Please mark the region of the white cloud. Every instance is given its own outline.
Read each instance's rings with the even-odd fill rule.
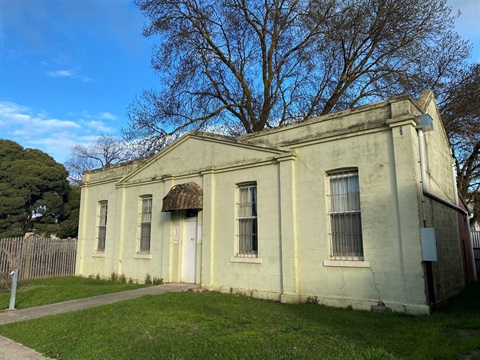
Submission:
[[[102,120],[110,121],[117,117],[109,112],[100,112],[97,117],[89,116],[88,118],[84,116],[79,116],[74,119],[63,119],[52,116],[45,110],[35,110],[17,103],[9,101],[0,101],[0,138],[9,139],[19,143],[22,147],[40,149],[55,158],[57,162],[63,163],[68,159],[72,147],[78,144],[89,144],[97,137],[102,134],[107,135],[115,135],[118,131],[114,128],[105,124]]]
[[[53,77],[72,77],[74,76],[73,72],[66,70],[58,70],[56,71],[49,71],[48,74],[49,75]]]
[[[102,121],[96,120],[86,120],[80,119],[82,120],[79,120],[82,126],[87,129],[90,129],[99,135],[102,134],[109,134],[115,131],[115,129],[109,126],[105,125]]]
[[[89,113],[88,111],[84,111],[81,116],[86,119],[97,120],[105,120],[114,121],[118,119],[119,118],[115,115],[109,112],[101,112],[93,114]],[[75,116],[74,112],[69,114]]]
[[[71,70],[56,70],[54,71],[49,71],[48,70],[47,75],[51,77],[65,77],[79,80],[86,83],[87,82],[91,82],[94,80],[93,79],[87,76],[80,74],[77,73]]]
[[[117,119],[117,116],[108,112],[102,112],[98,114],[100,118],[108,120],[112,120],[113,121]]]

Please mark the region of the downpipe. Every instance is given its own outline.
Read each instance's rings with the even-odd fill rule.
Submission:
[[[472,244],[472,239],[471,239],[469,222],[470,218],[470,214],[458,205],[458,189],[455,194],[456,200],[455,204],[434,194],[429,191],[426,172],[425,149],[425,139],[424,141],[425,133],[422,127],[418,127],[417,130],[419,150],[420,174],[421,177],[422,191],[423,196],[427,197],[436,201],[461,213],[462,213],[466,220],[467,224],[469,243]],[[432,308],[435,308],[436,304],[435,294],[433,280],[433,271],[431,262],[426,261],[425,264],[429,297],[430,304]],[[423,218],[424,226],[426,226],[425,212],[423,208]],[[456,177],[454,175],[455,188],[456,190]],[[456,174],[453,168],[453,173]],[[475,276],[475,281],[476,279],[476,273]],[[472,256],[473,258],[473,251]]]

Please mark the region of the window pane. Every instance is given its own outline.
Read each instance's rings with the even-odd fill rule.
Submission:
[[[256,197],[257,199],[256,192],[256,187],[251,187],[251,216],[257,216]]]
[[[256,253],[258,252],[258,246],[257,227],[257,218],[253,218],[255,219],[252,219],[252,231],[251,235],[252,251]]]
[[[104,251],[105,249],[106,230],[106,227],[104,226],[100,226],[98,230],[98,246],[97,250],[100,251]]]
[[[140,237],[140,244],[139,248],[140,252],[150,252],[151,240],[151,232],[152,210],[152,197],[151,196],[142,198],[141,210]]]
[[[150,241],[151,227],[151,223],[142,223],[141,226],[141,234],[140,247],[140,251],[144,252],[146,251],[150,251]]]
[[[152,199],[150,198],[144,198],[142,201],[142,222],[150,222],[151,220],[151,213]]]
[[[331,178],[330,184],[331,186],[331,212],[360,211],[359,191],[358,180],[358,175],[349,174],[343,177],[336,176]]]
[[[363,257],[363,245],[361,223],[360,198],[358,173],[355,169],[349,171],[341,172],[330,175],[330,228],[332,255],[346,257]]]
[[[330,216],[331,220],[332,234],[331,232],[332,240],[332,252],[334,256],[363,256],[362,234],[361,229],[361,221],[359,213],[352,213],[348,214],[333,214]]]
[[[98,234],[97,251],[105,251],[106,233],[107,217],[108,207],[108,203],[105,201],[99,203],[99,219]]]
[[[237,205],[238,227],[238,255],[247,255],[256,256],[258,249],[257,222],[257,207],[256,203],[257,193],[256,185],[250,184],[248,185],[243,185],[239,187],[239,202]]]

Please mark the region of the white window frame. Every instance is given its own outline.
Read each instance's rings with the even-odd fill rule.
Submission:
[[[105,253],[106,239],[107,220],[108,216],[108,201],[104,200],[98,202],[98,212],[97,239],[96,246],[97,244],[96,252],[101,253]]]
[[[328,206],[330,249],[330,259],[335,260],[364,260],[364,254],[361,213],[360,200],[360,182],[358,169],[357,168],[334,171],[327,173],[328,183]]]
[[[248,183],[237,184],[237,196],[236,211],[237,217],[236,221],[237,225],[236,257],[254,258],[258,258],[258,199],[257,186],[256,182],[250,182]]]
[[[143,195],[139,197],[139,204],[138,227],[138,240],[137,238],[138,246],[137,254],[150,254],[151,248],[151,229],[153,209],[153,198],[151,194],[147,195]]]

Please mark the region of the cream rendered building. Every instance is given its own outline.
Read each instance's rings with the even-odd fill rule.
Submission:
[[[188,133],[151,158],[86,173],[83,178],[76,274],[109,276],[113,272],[143,282],[147,273],[168,282],[196,283],[207,289],[235,293],[286,302],[299,302],[315,296],[321,304],[368,309],[380,300],[396,311],[418,314],[428,313],[431,305],[458,293],[465,285],[463,263],[458,227],[457,195],[449,145],[431,92],[425,91],[417,102],[406,95],[275,129],[233,138],[197,132]]]

